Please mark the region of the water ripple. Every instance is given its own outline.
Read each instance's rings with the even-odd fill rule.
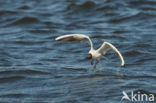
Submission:
[[[34,17],[24,17],[22,18],[21,18],[14,22],[13,25],[26,24],[32,23],[36,23],[40,21],[36,18]]]

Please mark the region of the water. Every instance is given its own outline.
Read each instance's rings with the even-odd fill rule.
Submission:
[[[156,35],[155,37],[156,29],[156,0],[85,0],[7,0],[1,0],[0,3],[0,76],[0,103],[107,103],[115,103],[120,102],[122,96],[122,91],[128,92],[141,90],[145,92],[156,93],[156,60],[155,56],[156,48]],[[110,42],[115,45],[123,55],[126,65],[123,67],[120,66],[120,62],[115,54],[111,50],[106,56],[107,59],[103,59],[95,70],[90,64],[90,60],[84,59],[90,49],[87,43],[66,43],[53,40],[58,36],[72,33],[81,33],[90,36],[94,43],[95,48],[99,48],[104,41]],[[125,100],[124,102],[129,102]]]

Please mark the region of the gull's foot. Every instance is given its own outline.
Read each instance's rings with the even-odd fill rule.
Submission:
[[[96,68],[96,64],[94,64],[94,68]]]
[[[91,65],[93,65],[93,60],[91,60]]]
[[[94,68],[96,68],[96,65],[100,62],[97,60],[94,65]]]

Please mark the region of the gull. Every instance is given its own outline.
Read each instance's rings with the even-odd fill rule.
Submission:
[[[96,68],[96,66],[99,62],[101,58],[102,58],[104,54],[106,54],[107,51],[111,49],[115,52],[121,61],[121,66],[124,66],[125,63],[123,57],[116,47],[110,43],[109,42],[105,42],[100,46],[102,47],[99,47],[96,51],[93,47],[93,44],[90,38],[89,37],[89,36],[82,34],[66,34],[68,35],[63,35],[56,38],[54,39],[60,41],[72,42],[76,42],[87,41],[89,43],[90,47],[90,49],[86,57],[87,59],[91,59],[91,64],[95,66],[93,67]],[[94,61],[95,59],[95,63],[94,65]]]

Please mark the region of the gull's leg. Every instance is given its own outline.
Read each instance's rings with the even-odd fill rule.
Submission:
[[[95,65],[94,63],[94,68],[96,68],[96,66],[99,62],[99,60],[96,60]]]
[[[91,59],[91,63],[93,66],[93,59]]]

